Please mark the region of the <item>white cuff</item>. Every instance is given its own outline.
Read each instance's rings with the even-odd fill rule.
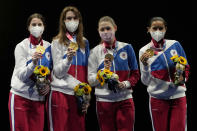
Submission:
[[[148,64],[147,66],[143,66],[143,71],[149,71],[150,69],[149,68],[150,66]]]

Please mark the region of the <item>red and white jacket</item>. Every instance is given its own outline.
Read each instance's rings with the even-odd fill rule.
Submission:
[[[133,87],[135,86],[138,81],[140,77],[136,58],[135,53],[131,45],[131,44],[124,43],[122,42],[116,41],[114,47],[114,49],[107,49],[105,44],[103,43],[98,45],[94,48],[91,50],[90,55],[88,61],[88,80],[91,86],[95,86],[95,95],[97,96],[97,100],[100,101],[108,101],[112,102],[119,101],[127,99],[132,98]],[[123,89],[117,93],[115,93],[112,91],[108,89],[107,84],[106,84],[102,87],[96,79],[97,73],[99,70],[104,68],[104,58],[107,53],[113,54],[114,58],[114,59],[112,63],[112,67],[109,69],[112,71],[117,74],[118,74],[119,78],[119,81],[123,81],[126,85],[126,88]]]
[[[153,48],[157,50],[158,50],[153,57],[149,58],[148,61],[148,66],[144,66],[140,60],[139,59],[140,63],[141,79],[142,83],[148,86],[147,90],[150,95],[151,96],[160,99],[172,99],[179,98],[185,96],[186,87],[185,84],[179,86],[175,86],[173,82],[174,82],[175,65],[173,61],[170,58],[175,55],[182,56],[186,58],[187,59],[184,51],[182,47],[178,41],[172,40],[166,40],[165,38],[163,45],[162,45],[159,50],[159,45],[153,40],[149,43],[140,49],[139,54],[139,58],[144,54],[147,49]],[[189,80],[188,79],[189,73],[189,66],[187,62],[186,66],[185,71],[184,77],[185,75],[185,81]]]

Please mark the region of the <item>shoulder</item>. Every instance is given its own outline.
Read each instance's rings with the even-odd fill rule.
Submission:
[[[83,37],[83,42],[84,40],[85,44],[89,44],[89,42],[87,38],[85,37]]]
[[[29,46],[30,42],[28,38],[26,38],[20,42],[16,45],[16,48],[27,48]]]
[[[165,39],[166,43],[166,44],[171,45],[176,44],[180,44],[177,40],[173,40]]]
[[[97,45],[93,48],[90,50],[94,50],[94,51],[102,49],[102,44],[99,44]]]
[[[50,42],[49,42],[45,40],[43,40],[43,44],[50,45],[51,45]]]
[[[28,38],[26,38],[23,40],[15,46],[15,50],[14,53],[15,51],[15,56],[17,56],[23,54],[27,55],[28,51],[29,47],[30,48],[29,44],[30,46],[30,42]]]
[[[150,46],[150,42],[144,46],[141,48],[140,48],[139,52],[139,56],[140,56],[144,53],[145,53],[147,49],[150,49],[151,45]]]
[[[101,49],[102,51],[102,44],[98,44],[98,45],[91,49],[90,51],[91,55],[92,53],[97,54]]]
[[[59,39],[53,39],[52,42],[52,44],[56,44],[59,43]]]
[[[130,44],[125,42],[117,41],[118,45],[118,46],[122,46],[122,47],[130,45]]]
[[[132,44],[124,42],[117,41],[117,50],[125,49],[130,52],[131,51],[133,51],[133,47]]]
[[[59,39],[53,39],[51,43],[51,47],[53,48],[54,47],[58,47],[62,45],[59,43]]]
[[[125,48],[123,47],[128,48],[133,48],[132,44],[130,43],[123,42],[119,41],[117,41],[118,48]]]
[[[43,40],[43,45],[46,49],[50,49],[51,48],[51,44],[47,41]]]
[[[85,41],[87,41],[89,40],[85,37],[83,37],[84,42]]]
[[[141,48],[140,49],[139,51],[142,52],[144,52],[151,47],[150,45],[150,41],[149,43],[145,45]]]
[[[87,38],[85,37],[83,37],[83,41],[85,42],[85,46],[89,48],[89,42]]]
[[[171,40],[165,39],[166,47],[167,49],[173,47],[182,48],[181,44],[176,40]]]

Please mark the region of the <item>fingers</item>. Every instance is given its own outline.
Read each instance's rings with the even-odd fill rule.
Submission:
[[[111,61],[110,60],[105,58],[104,63],[105,70],[106,69],[110,69],[111,65]]]
[[[126,87],[126,86],[124,82],[119,82],[118,87],[122,89]]]
[[[38,60],[42,58],[42,54],[38,52],[35,52],[32,57],[32,60],[35,65],[37,65],[38,61]]]
[[[111,65],[112,64],[104,64],[105,69],[110,69]]]
[[[35,52],[32,57],[32,58],[37,59],[42,58],[42,54],[38,52]]]
[[[180,75],[179,80],[180,84],[183,80],[184,82],[184,78],[183,75]]]
[[[88,103],[84,104],[83,104],[82,108],[82,112],[85,113],[87,113],[88,108],[90,104]]]
[[[44,96],[47,95],[50,91],[50,87],[51,86],[47,85],[46,86],[39,90],[40,95]]]
[[[147,62],[150,56],[151,55],[147,52],[146,52],[140,57],[140,61],[145,65],[149,65],[148,64]]]
[[[72,60],[73,56],[77,55],[76,54],[76,51],[71,48],[68,48],[67,50],[67,54],[66,52],[68,59],[68,60]]]

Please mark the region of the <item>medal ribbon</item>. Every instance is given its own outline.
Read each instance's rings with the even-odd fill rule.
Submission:
[[[150,50],[151,48],[154,52],[154,55],[157,55],[159,53],[157,52],[163,51],[164,51],[164,50],[166,46],[166,41],[164,41],[163,47],[158,48],[156,47],[155,46],[153,42],[151,40],[151,45]]]
[[[71,36],[67,31],[66,34],[66,35],[68,39],[72,42],[76,43],[76,36],[74,39],[73,36]]]

